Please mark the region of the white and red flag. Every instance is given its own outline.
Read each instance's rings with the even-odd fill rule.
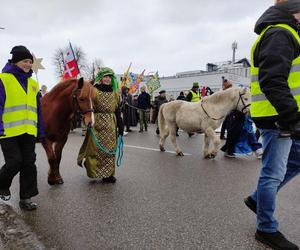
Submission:
[[[80,73],[73,49],[70,42],[69,46],[70,45],[68,49],[65,52],[63,56],[64,62],[64,68],[63,79],[67,79],[77,77],[78,74]]]

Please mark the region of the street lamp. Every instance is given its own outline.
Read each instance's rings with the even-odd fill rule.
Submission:
[[[236,63],[235,62],[235,56],[237,48],[238,45],[236,41],[235,40],[232,44],[233,55],[232,58],[232,64]]]

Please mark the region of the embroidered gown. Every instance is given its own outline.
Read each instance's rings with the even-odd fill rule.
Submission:
[[[118,127],[119,125],[119,131],[124,129],[119,121],[121,118],[119,108],[119,95],[113,91],[111,86],[101,84],[96,86],[96,97],[93,104],[95,119],[95,124],[93,130],[98,142],[102,144],[107,150],[112,151],[116,148],[117,143]],[[88,177],[93,178],[107,178],[115,174],[115,155],[110,155],[100,150],[97,146],[93,137],[90,132],[87,132],[83,143],[80,149],[77,161],[78,165],[86,168]]]

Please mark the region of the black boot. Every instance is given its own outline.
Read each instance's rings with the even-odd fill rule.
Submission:
[[[31,211],[37,209],[37,204],[31,201],[31,199],[21,199],[19,203],[20,208],[24,210]]]
[[[244,202],[248,208],[254,212],[256,215],[257,211],[257,203],[253,200],[251,196],[248,196],[248,197],[244,199]]]
[[[6,201],[10,200],[11,196],[10,190],[8,189],[0,189],[0,198],[5,201]]]
[[[269,246],[273,249],[278,250],[299,250],[299,247],[286,239],[283,234],[278,231],[274,233],[268,233],[257,230],[255,236],[256,240],[257,240]]]
[[[159,128],[156,129],[156,134],[159,135],[160,133]]]
[[[111,177],[103,178],[103,182],[106,183],[115,183],[117,179],[113,176],[109,176]]]

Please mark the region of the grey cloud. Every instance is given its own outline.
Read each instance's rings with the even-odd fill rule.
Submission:
[[[4,65],[9,56],[9,52],[12,46],[19,44],[24,44],[38,56],[44,58],[43,63],[47,69],[39,72],[39,78],[42,83],[52,86],[56,81],[51,59],[56,48],[66,46],[69,39],[85,51],[89,59],[100,58],[117,72],[121,74],[132,60],[134,70],[138,72],[144,69],[148,72],[158,70],[161,75],[167,75],[186,70],[203,69],[207,62],[227,60],[231,58],[231,43],[236,39],[239,45],[237,53],[239,57],[248,57],[251,45],[256,36],[253,32],[254,23],[266,8],[273,4],[273,0],[263,1],[259,0],[247,1],[235,0],[221,1],[213,0],[209,1],[197,0],[150,0],[146,1],[136,0],[120,1],[108,0],[66,0],[62,1],[58,0],[47,1],[43,0],[15,0],[1,7],[1,21],[0,26],[6,27],[4,31],[0,30],[0,65]]]

